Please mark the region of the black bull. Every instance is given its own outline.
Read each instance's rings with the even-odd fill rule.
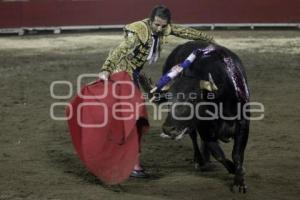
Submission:
[[[225,48],[218,45],[212,44],[216,51],[206,56],[197,58],[190,67],[184,70],[182,74],[175,78],[168,92],[168,100],[171,109],[163,125],[163,130],[165,134],[173,138],[177,138],[188,132],[192,140],[194,151],[194,162],[203,169],[208,167],[210,154],[218,161],[224,165],[228,172],[234,174],[234,178],[233,189],[237,187],[240,192],[246,192],[246,188],[244,177],[245,171],[243,167],[244,155],[249,133],[249,112],[243,112],[249,100],[249,94],[246,81],[246,76],[241,62],[237,55]],[[209,44],[204,42],[188,42],[177,47],[169,56],[166,61],[163,72],[164,74],[173,66],[183,61],[193,50],[206,48]],[[224,153],[218,141],[229,142],[232,137],[233,140],[232,161],[226,158]],[[202,141],[201,152],[197,142],[197,134],[199,134]]]

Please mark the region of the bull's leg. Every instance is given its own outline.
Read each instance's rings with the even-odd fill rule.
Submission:
[[[209,148],[207,142],[206,142],[202,140],[201,141],[201,147],[200,151],[202,152],[203,156],[205,162],[210,162],[210,158],[211,154],[209,150]]]
[[[226,158],[224,153],[222,149],[218,143],[217,141],[210,141],[208,142],[207,143],[209,148],[214,158],[218,161],[223,164],[228,171],[228,172],[233,174],[235,171],[234,165],[233,162]]]
[[[199,149],[198,143],[197,140],[197,133],[194,129],[193,131],[189,133],[190,137],[192,141],[194,152],[194,160],[195,168],[197,169],[205,164],[205,162],[203,158]]]
[[[247,187],[245,183],[244,177],[245,171],[243,167],[244,153],[248,139],[249,131],[249,121],[247,120],[241,120],[238,124],[236,133],[234,139],[234,145],[232,153],[232,158],[234,163],[235,169],[235,173],[233,189],[237,187],[240,193],[241,192],[246,193]]]

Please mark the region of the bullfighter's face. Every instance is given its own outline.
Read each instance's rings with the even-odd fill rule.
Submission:
[[[167,27],[168,23],[166,19],[163,19],[157,16],[156,15],[154,19],[151,23],[151,28],[153,33],[159,35],[161,35],[166,27]]]

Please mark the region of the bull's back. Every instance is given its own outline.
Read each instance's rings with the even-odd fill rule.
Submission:
[[[225,96],[236,97],[237,101],[245,102],[249,102],[249,92],[245,70],[243,65],[239,57],[233,52],[225,47],[215,44],[202,41],[191,41],[178,46],[177,46],[168,57],[163,70],[163,73],[166,73],[170,68],[186,59],[188,55],[196,49],[204,49],[208,47],[215,49],[212,53],[207,56],[201,56],[196,59],[189,68],[184,71],[184,75],[187,76],[204,80],[209,80],[210,75],[220,90],[216,94],[221,98],[223,94],[225,99]]]

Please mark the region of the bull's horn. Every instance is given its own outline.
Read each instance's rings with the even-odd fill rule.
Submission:
[[[178,136],[176,136],[175,140],[181,140],[182,139],[184,135],[188,133],[190,129],[189,128],[185,128]]]
[[[215,83],[212,77],[211,73],[209,73],[209,81],[212,85],[212,89],[215,91],[219,89],[218,88]]]
[[[168,135],[163,132],[159,135],[161,136],[159,137],[166,138],[170,139],[172,137]]]
[[[153,97],[148,101],[151,103],[153,103],[154,102],[156,98],[154,94]]]
[[[153,87],[150,91],[150,93],[154,93],[157,89],[157,87]]]

